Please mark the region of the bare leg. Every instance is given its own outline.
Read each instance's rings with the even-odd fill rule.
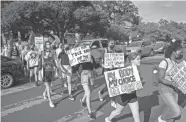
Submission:
[[[139,108],[139,104],[137,100],[136,102],[132,103],[128,103],[129,106],[131,110],[134,120],[134,122],[140,122]]]
[[[49,106],[51,107],[55,107],[51,99],[50,90],[50,86],[48,82],[46,82],[44,83],[46,87],[47,95],[49,102]]]

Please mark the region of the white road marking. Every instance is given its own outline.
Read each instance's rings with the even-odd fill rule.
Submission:
[[[16,87],[8,88],[10,89],[5,89],[1,90],[1,96],[2,96],[14,93],[26,90],[31,89],[35,87],[35,84],[29,84],[31,83],[24,85]]]
[[[79,111],[75,112],[70,115],[68,115],[57,120],[54,122],[88,122],[92,120],[88,117],[88,113],[85,108],[81,109]],[[96,118],[97,118],[105,113],[102,112],[100,111],[97,111],[96,114]]]
[[[11,104],[6,106],[3,106],[1,109],[1,117],[6,116],[11,113],[15,113],[14,112],[22,110],[26,108],[29,108],[42,103],[46,101],[48,102],[48,100],[44,100],[43,97],[44,96],[39,96],[29,99],[16,103]],[[61,95],[54,95],[53,97],[52,95],[52,100],[54,100],[64,97]]]
[[[15,87],[14,87],[7,89],[2,89],[1,92],[1,96],[3,96],[14,93],[21,92],[22,91],[31,89],[36,87],[34,83],[29,83],[27,84]],[[99,79],[103,77],[103,75],[96,77],[95,80]],[[54,81],[52,83],[56,82],[58,81]],[[73,80],[76,80],[74,77]]]

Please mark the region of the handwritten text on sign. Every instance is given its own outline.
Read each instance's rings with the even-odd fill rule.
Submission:
[[[177,88],[181,90],[179,91],[182,91],[185,95],[186,93],[186,61],[182,61],[181,63],[177,64],[174,68],[169,71],[169,72],[171,76],[175,83],[176,82],[177,83],[179,87]]]
[[[44,47],[44,41],[43,37],[35,37],[35,44],[36,48],[40,51],[42,51]]]
[[[104,73],[106,82],[107,83],[107,87],[109,92],[109,96],[112,97],[122,94],[127,93],[132,93],[130,92],[135,91],[143,88],[139,75],[138,71],[136,66],[132,65],[134,66],[129,66],[125,68],[118,69],[110,71]]]
[[[120,67],[124,67],[124,53],[105,53],[104,60],[104,64],[105,68],[109,68],[112,67],[116,68]]]
[[[68,56],[70,61],[70,65],[72,66],[76,65],[80,63],[89,62],[91,61],[90,48],[89,46],[82,46],[80,47],[74,48],[68,51]]]

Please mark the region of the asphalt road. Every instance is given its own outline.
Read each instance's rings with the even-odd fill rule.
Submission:
[[[97,120],[90,120],[87,116],[87,110],[82,108],[78,99],[82,98],[83,92],[81,85],[78,87],[78,91],[74,93],[76,100],[74,101],[69,100],[68,97],[67,92],[63,95],[59,94],[60,85],[60,81],[58,80],[53,83],[52,89],[56,94],[51,97],[56,105],[56,108],[50,108],[47,100],[44,100],[42,94],[44,90],[44,86],[42,83],[39,87],[35,87],[33,83],[29,83],[21,85],[16,86],[9,89],[1,90],[1,121],[4,122],[91,122],[104,122],[105,117],[107,117],[114,108],[110,106],[110,100],[107,94],[105,95],[105,99],[102,103],[98,99],[98,93],[97,95],[98,90],[102,88],[102,84],[105,82],[104,77],[100,77],[95,81],[95,85],[100,87],[95,88],[92,92],[91,97],[92,109],[96,112]],[[144,88],[137,92],[139,99],[140,111],[140,115],[142,122],[157,122],[157,117],[161,114],[162,108],[158,105],[162,102],[157,91],[157,88],[152,85],[152,66],[157,63],[164,57],[160,56],[154,56],[156,57],[147,58],[143,59],[141,67],[141,71],[143,79],[144,84]],[[113,120],[113,122],[133,122],[132,115],[130,110],[128,106],[126,106],[122,114]],[[185,97],[180,95],[179,103],[182,109],[182,117],[175,122],[186,122],[186,101],[184,101]]]

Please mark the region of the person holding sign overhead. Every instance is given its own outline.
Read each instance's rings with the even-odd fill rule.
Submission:
[[[116,109],[110,113],[109,117],[105,118],[105,122],[111,122],[112,119],[121,114],[121,113],[126,105],[128,104],[131,110],[134,120],[134,122],[140,122],[139,109],[139,105],[136,93],[136,91],[133,91],[133,92],[121,94],[117,96],[114,96],[113,99],[116,104]],[[128,65],[140,66],[140,54],[139,54],[135,52],[133,53],[132,53],[128,56],[130,64]]]
[[[166,49],[165,54],[165,58],[164,60],[160,62],[158,69],[159,92],[161,97],[163,100],[165,104],[169,111],[167,111],[163,114],[160,117],[159,115],[158,121],[161,122],[166,122],[170,120],[176,120],[181,114],[181,112],[178,103],[178,92],[177,94],[178,88],[178,84],[172,79],[169,71],[174,67],[183,56],[183,49],[180,43],[176,43],[174,42]]]

